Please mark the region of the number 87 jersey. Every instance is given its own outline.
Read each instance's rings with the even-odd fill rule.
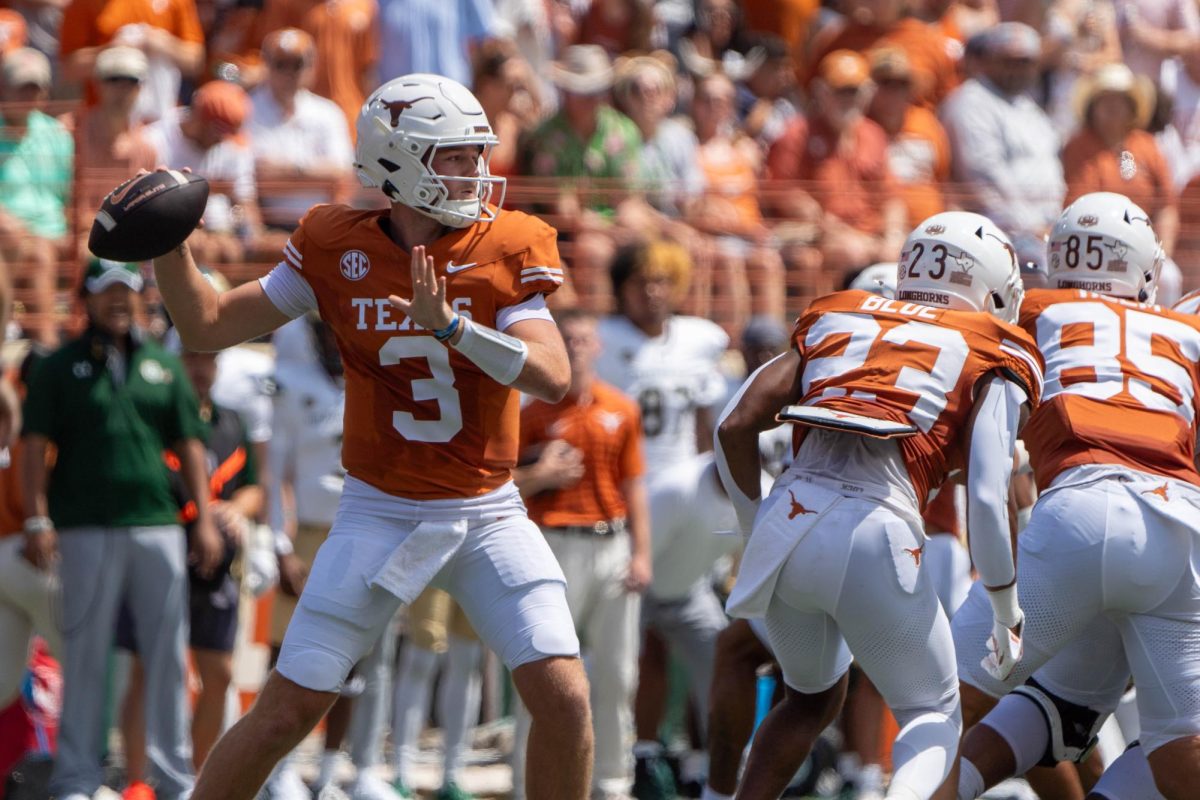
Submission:
[[[1029,290],[1022,305],[1018,324],[1034,336],[1046,362],[1044,402],[1027,425],[1024,433],[1039,489],[1043,490],[1064,470],[1084,464],[1119,465],[1200,485],[1195,463],[1196,397],[1200,382],[1200,319],[1162,308],[1076,289]]]
[[[844,291],[815,300],[797,322],[792,341],[802,360],[800,405],[821,407],[833,411],[915,426],[917,433],[897,440],[916,495],[922,506],[951,469],[962,465],[961,438],[971,414],[979,381],[996,374],[1020,387],[1033,407],[1041,396],[1042,360],[1033,342],[1025,332],[985,312],[941,309],[890,299],[862,291]],[[797,425],[798,436],[803,437],[807,428]]]

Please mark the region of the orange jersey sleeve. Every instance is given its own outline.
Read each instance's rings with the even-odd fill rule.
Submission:
[[[959,458],[959,440],[973,407],[976,384],[987,375],[998,374],[1020,385],[1033,406],[1041,395],[1042,362],[1033,341],[1021,330],[984,313],[943,310],[889,299],[863,291],[839,292],[816,300],[796,323],[792,344],[802,357],[801,404],[827,407],[831,410],[914,425],[918,433],[897,440],[917,496],[923,504],[933,488],[942,484],[952,464]]]
[[[1034,337],[1046,360],[1045,400],[1031,418],[1024,433],[1038,487],[1043,491],[1061,471],[1084,464],[1113,464],[1200,484],[1194,461],[1196,430],[1195,405],[1200,383],[1200,319],[1163,308],[1115,299],[1077,289],[1030,290],[1021,306],[1020,325]]]
[[[390,494],[418,500],[469,497],[492,491],[508,481],[517,456],[519,412],[518,392],[495,382],[464,356],[443,344],[388,303],[388,294],[411,297],[410,254],[391,241],[381,225],[387,211],[361,211],[342,206],[318,206],[307,214],[284,248],[284,261],[305,278],[314,292],[322,318],[333,328],[343,359],[347,388],[342,462],[350,474]],[[538,219],[516,212],[501,212],[496,221],[450,232],[428,247],[440,273],[447,277],[447,299],[456,312],[483,326],[496,327],[498,311],[536,292],[553,291],[554,281],[520,282],[530,254],[546,247],[552,230]]]

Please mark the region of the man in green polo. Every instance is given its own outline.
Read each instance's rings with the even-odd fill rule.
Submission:
[[[202,424],[195,395],[177,358],[141,336],[132,323],[144,282],[136,265],[91,259],[81,289],[89,323],[85,333],[46,358],[32,374],[25,403],[24,448],[21,464],[25,505],[25,557],[39,569],[58,568],[62,593],[64,703],[51,794],[63,800],[89,799],[102,783],[103,721],[106,661],[121,604],[131,612],[146,671],[147,748],[159,798],[171,800],[189,795],[193,781],[184,677],[187,624],[187,552],[163,451],[174,451],[192,496],[207,497],[208,484]],[[200,508],[191,556],[201,572],[211,572],[219,563],[224,545],[206,508]],[[47,461],[47,450],[52,444],[57,453],[52,468]]]

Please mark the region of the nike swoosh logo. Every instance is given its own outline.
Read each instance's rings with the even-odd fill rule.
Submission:
[[[470,269],[478,266],[478,262],[471,262],[471,263],[455,265],[453,262],[449,262],[446,267],[446,273],[454,273]]]

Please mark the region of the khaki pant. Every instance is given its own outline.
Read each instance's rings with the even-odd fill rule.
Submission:
[[[302,524],[298,526],[296,538],[293,545],[295,554],[310,570],[318,551],[328,535],[329,530],[328,526]],[[273,601],[270,625],[270,643],[277,647],[282,644],[287,629],[298,602],[298,598],[287,595],[281,591],[276,591]]]
[[[25,541],[23,535],[12,535],[0,539],[0,708],[6,707],[18,693],[24,675],[28,653],[28,645],[33,634],[42,635],[56,657],[62,658],[62,645],[55,614],[58,586],[57,573],[37,570],[20,555]]]
[[[449,635],[476,641],[478,637],[462,609],[447,592],[433,588],[426,588],[408,608],[406,629],[408,638],[415,646],[439,654],[446,653]]]

